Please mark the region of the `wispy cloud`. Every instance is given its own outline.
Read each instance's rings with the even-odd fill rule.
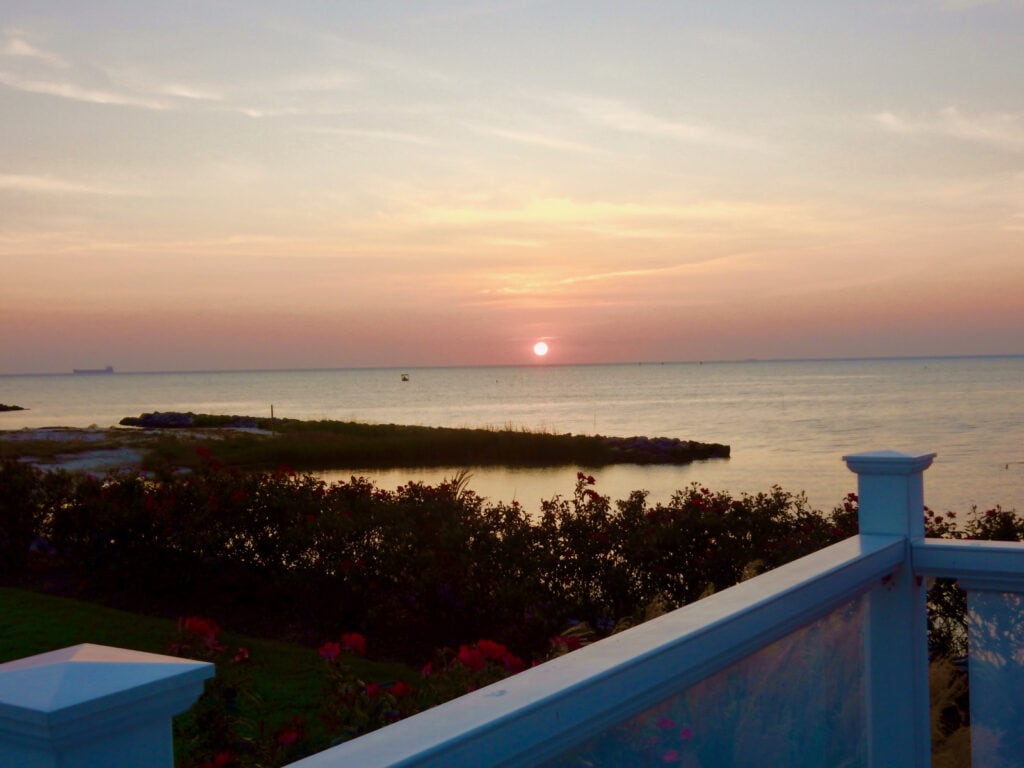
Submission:
[[[516,225],[560,225],[577,227],[608,235],[640,236],[655,222],[662,224],[657,234],[670,237],[672,223],[727,223],[731,228],[742,225],[756,225],[804,232],[819,231],[824,225],[817,215],[803,207],[784,204],[764,204],[725,200],[709,200],[687,204],[631,203],[600,201],[583,201],[565,197],[532,198],[518,204],[504,205],[483,204],[423,207],[415,218],[421,223],[441,226]]]
[[[485,289],[480,292],[485,295],[492,294],[510,296],[550,291],[582,284],[618,281],[629,278],[644,278],[674,274],[690,269],[694,265],[688,264],[641,269],[619,270],[586,274],[560,278],[517,281],[515,285],[505,285],[496,289]]]
[[[66,62],[59,55],[42,49],[31,43],[17,31],[6,31],[4,35],[4,39],[0,49],[0,54],[7,56],[33,59],[45,62],[53,66],[62,68],[66,66]]]
[[[47,176],[8,174],[0,174],[0,190],[11,190],[21,192],[43,194],[54,194],[119,195],[130,195],[135,193],[126,190],[122,190]]]
[[[967,10],[985,6],[1001,6],[1018,9],[1024,8],[1024,0],[941,0],[942,6],[954,10]]]
[[[605,154],[604,150],[581,143],[543,134],[510,130],[492,127],[476,125],[467,125],[466,127],[480,134],[494,137],[508,141],[562,151],[567,151],[588,154]]]
[[[919,117],[906,117],[890,112],[883,112],[873,115],[874,122],[890,132],[908,135],[931,135],[948,137],[1006,151],[1024,152],[1024,113],[998,112],[967,114],[952,106],[943,109],[936,114]]]
[[[421,135],[406,132],[375,129],[366,129],[331,127],[314,127],[307,129],[309,132],[324,135],[332,135],[411,144],[426,146],[437,144],[434,140]]]
[[[154,92],[171,97],[197,101],[205,101],[218,102],[223,100],[223,95],[215,90],[179,83],[168,83],[154,87]]]
[[[684,143],[752,151],[769,151],[769,145],[760,139],[719,129],[710,125],[694,122],[685,122],[667,119],[641,110],[619,101],[589,98],[574,98],[569,102],[581,116],[593,122],[621,132],[668,139]]]
[[[159,111],[170,109],[171,105],[164,99],[153,98],[148,96],[119,93],[111,90],[86,87],[70,82],[51,79],[41,79],[27,78],[8,71],[0,71],[0,84],[21,91],[48,95],[91,104],[127,106]]]

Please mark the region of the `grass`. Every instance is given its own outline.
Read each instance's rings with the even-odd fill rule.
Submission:
[[[199,466],[195,448],[202,444],[225,466],[264,470],[285,465],[298,470],[500,466],[517,467],[579,466],[595,467],[623,463],[686,463],[693,460],[729,456],[728,446],[677,441],[667,449],[650,442],[642,445],[631,438],[614,438],[592,435],[559,434],[515,428],[450,428],[319,420],[247,419],[262,431],[252,432],[230,427],[239,417],[196,414],[191,428],[123,429],[96,431],[69,430],[64,439],[0,439],[0,459],[53,460],[60,455],[129,447],[141,454],[144,469],[158,470]]]
[[[272,431],[270,435],[223,430],[204,443],[217,460],[229,466],[257,469],[275,468],[283,464],[299,470],[449,466],[540,466],[577,464],[595,466],[613,462],[611,450],[600,438],[514,430],[463,429],[394,425],[374,425],[354,422],[262,420],[260,427]],[[195,435],[180,436],[167,429],[150,446],[144,465],[152,469],[161,466],[191,466],[197,464]]]
[[[153,653],[166,653],[177,634],[177,622],[170,620],[131,613],[76,600],[0,586],[0,663],[87,642]],[[320,696],[324,679],[323,664],[316,650],[291,644],[224,632],[219,639],[230,648],[246,647],[252,656],[248,664],[253,700],[248,702],[248,716],[254,720],[263,719],[273,727],[297,715],[315,727],[318,721]],[[360,675],[373,680],[415,680],[416,674],[404,665],[376,662],[356,658],[351,665]]]
[[[283,465],[300,470],[502,466],[519,467],[582,466],[594,467],[625,463],[686,463],[700,459],[729,457],[729,446],[677,441],[671,446],[655,446],[653,441],[641,445],[632,438],[563,434],[517,428],[450,428],[321,420],[309,421],[200,414],[192,416],[192,425],[186,428],[70,430],[62,438],[32,439],[19,434],[16,439],[6,439],[0,431],[0,459],[55,460],[58,456],[129,447],[141,454],[143,469],[159,470],[198,466],[197,445],[202,444],[224,465],[247,469],[273,469]],[[141,426],[141,418],[125,418],[121,423],[130,427]],[[242,418],[247,425],[254,425],[261,431],[253,432],[236,428]]]

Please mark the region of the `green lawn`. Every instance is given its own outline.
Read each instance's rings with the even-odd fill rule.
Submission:
[[[140,615],[70,599],[45,595],[18,589],[0,587],[0,663],[87,642],[155,653],[165,653],[177,635],[177,622],[170,620]],[[246,668],[254,696],[247,704],[247,715],[255,721],[264,720],[272,727],[298,715],[316,730],[319,722],[319,701],[323,683],[323,662],[315,649],[224,632],[219,639],[232,650],[242,645],[252,654]],[[365,679],[379,681],[402,679],[413,681],[417,674],[402,665],[354,659],[351,666]]]

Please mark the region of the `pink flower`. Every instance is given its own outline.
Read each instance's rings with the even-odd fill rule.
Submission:
[[[366,651],[366,641],[365,637],[358,633],[344,633],[341,638],[341,644],[345,649],[360,655],[364,655]]]
[[[691,740],[694,736],[694,732],[690,727],[685,727],[679,730],[679,735],[680,739],[685,740]]]
[[[326,642],[319,648],[319,655],[325,659],[332,660],[339,656],[341,652],[341,647],[340,643],[332,642]]]
[[[678,762],[680,759],[680,754],[677,750],[671,749],[662,754],[661,761],[668,763]]]
[[[675,728],[676,724],[675,722],[669,718],[665,717],[661,717],[655,723],[658,728],[664,730]]]

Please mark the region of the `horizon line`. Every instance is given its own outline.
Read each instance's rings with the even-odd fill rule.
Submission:
[[[825,357],[730,358],[719,359],[665,360],[648,360],[609,362],[554,363],[548,362],[435,365],[402,365],[275,368],[182,369],[176,370],[134,370],[120,371],[114,366],[112,373],[101,373],[96,375],[153,375],[231,373],[288,373],[354,371],[384,371],[503,368],[555,368],[617,366],[730,364],[763,363],[851,362],[976,359],[1000,359],[1024,357],[1024,353],[990,353],[983,354],[895,355],[880,355]],[[79,375],[72,370],[65,371],[0,373],[0,377],[69,376]]]

